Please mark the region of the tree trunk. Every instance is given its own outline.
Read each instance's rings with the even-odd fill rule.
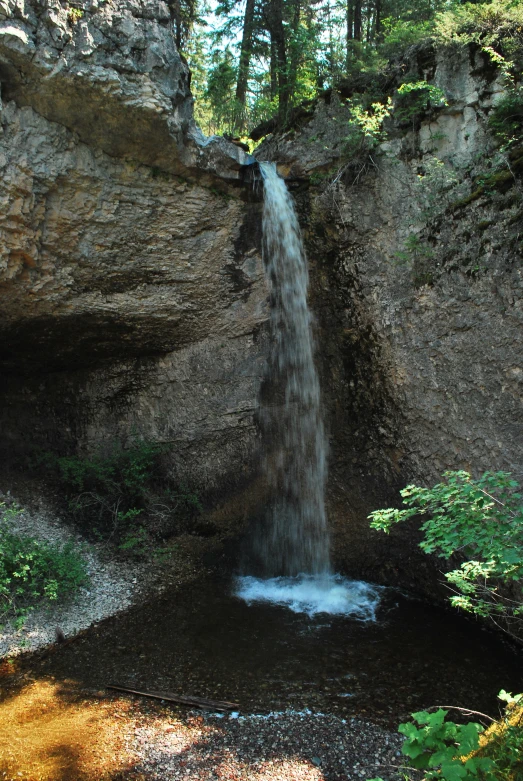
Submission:
[[[270,51],[270,68],[271,90],[271,99],[276,98],[278,93],[278,60],[276,46],[275,42],[271,36]]]
[[[382,38],[381,31],[381,17],[382,5],[381,0],[375,0],[375,40],[380,43]]]
[[[353,36],[355,40],[361,41],[362,23],[362,11],[361,13],[362,0],[354,0],[354,15]]]
[[[245,121],[245,109],[252,48],[252,43],[254,23],[255,4],[255,0],[246,0],[242,39],[238,69],[238,74],[236,90],[236,100],[238,104],[239,113],[238,130],[242,132]]]
[[[279,125],[284,125],[288,115],[289,103],[289,84],[287,68],[287,57],[285,35],[283,20],[283,0],[270,0],[267,15],[271,40],[271,56],[274,48],[274,53],[276,62],[277,74],[279,106],[278,113]]]
[[[353,38],[354,12],[354,0],[347,0],[346,13],[346,68],[349,70],[352,53],[352,48],[351,46]]]
[[[182,33],[182,28],[181,7],[180,0],[169,0],[168,5],[172,22],[173,22],[176,48],[179,50],[181,49]]]
[[[301,55],[302,54],[298,40],[299,29],[301,14],[301,4],[300,0],[294,0],[294,5],[292,27],[292,44],[290,60],[289,77],[289,86],[288,84],[289,97],[293,95],[296,89],[297,79],[297,73]]]

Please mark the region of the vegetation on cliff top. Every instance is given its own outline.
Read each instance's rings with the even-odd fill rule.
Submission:
[[[193,23],[183,45],[193,73],[192,87],[196,97],[196,117],[206,132],[245,134],[257,124],[276,116],[276,126],[283,127],[290,121],[295,107],[314,98],[324,90],[344,85],[344,90],[366,95],[368,105],[382,95],[384,85],[402,76],[401,58],[408,47],[428,39],[450,46],[473,43],[512,64],[514,72],[520,73],[523,59],[523,3],[519,0],[494,0],[482,3],[462,3],[457,0],[434,0],[415,3],[411,0],[323,0],[314,3],[309,0],[220,0],[210,9],[207,5],[192,6]],[[396,67],[390,67],[390,59],[396,60]]]

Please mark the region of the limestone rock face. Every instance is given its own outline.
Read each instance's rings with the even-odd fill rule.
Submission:
[[[392,154],[420,152],[420,156],[437,153],[441,159],[451,160],[454,166],[466,166],[473,157],[484,152],[488,142],[485,121],[490,109],[503,93],[503,78],[493,67],[486,54],[477,48],[437,49],[430,43],[407,50],[403,63],[397,74],[391,73],[390,82],[402,83],[407,76],[413,81],[429,80],[444,93],[448,104],[444,110],[437,111],[412,132],[408,121],[396,126],[393,122],[385,120],[389,148],[392,139]],[[340,93],[333,89],[324,99],[319,101],[312,116],[301,124],[298,131],[292,129],[282,134],[269,135],[256,150],[257,158],[277,161],[283,175],[291,179],[310,176],[318,178],[330,171],[332,180],[355,152],[348,147],[351,115],[350,105]],[[397,102],[397,96],[393,96],[393,107]]]
[[[4,215],[0,262],[6,293],[1,327],[6,335],[0,349],[6,367],[24,366],[28,370],[85,366],[104,358],[164,353],[174,345],[182,346],[220,331],[238,336],[249,331],[262,315],[259,299],[253,306],[248,289],[262,275],[252,245],[245,256],[235,254],[234,245],[244,217],[245,203],[130,161],[124,163],[74,140],[74,136],[60,125],[46,121],[31,108],[17,108],[12,101],[5,109],[1,157],[3,174],[0,185]],[[223,316],[230,324],[219,323]]]
[[[260,204],[240,199],[239,174],[250,157],[223,139],[206,139],[193,123],[188,69],[174,46],[168,7],[162,2],[85,2],[76,15],[58,2],[6,0],[0,4],[0,78],[3,102],[0,117],[0,380],[3,457],[24,457],[36,448],[88,453],[139,437],[171,443],[171,476],[216,501],[235,492],[251,476],[259,442],[255,418],[256,397],[265,369],[264,325],[267,319],[267,288],[260,254]]]
[[[254,417],[258,387],[264,373],[264,339],[256,335],[267,319],[267,289],[259,249],[259,207],[131,161],[123,162],[78,141],[68,129],[48,121],[29,107],[19,108],[11,101],[3,111],[4,131],[0,147],[2,220],[0,224],[0,291],[2,298],[0,353],[3,392],[3,448],[11,452],[40,447],[93,450],[111,442],[126,442],[133,431],[141,436],[172,442],[174,455],[183,461],[182,478],[216,488],[217,474],[242,476],[258,446]],[[191,441],[197,450],[188,455]]]
[[[75,132],[81,140],[113,156],[127,158],[178,173],[196,172],[201,180],[205,171],[236,180],[242,167],[253,160],[237,147],[217,138],[205,139],[193,121],[189,71],[175,47],[169,10],[163,0],[116,0],[88,0],[70,8],[55,0],[3,0],[0,4],[0,78],[4,100],[15,100],[18,106],[30,106],[42,116]]]

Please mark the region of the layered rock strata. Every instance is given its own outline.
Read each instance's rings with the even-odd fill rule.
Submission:
[[[260,440],[255,409],[266,392],[268,292],[260,251],[260,207],[239,184],[250,158],[222,139],[205,140],[192,121],[188,69],[174,48],[168,11],[162,2],[77,3],[77,11],[53,2],[1,0],[0,7],[0,77],[2,100],[0,148],[0,423],[3,460],[26,458],[37,447],[64,453],[89,453],[140,437],[170,443],[170,477],[196,490],[219,523],[244,522],[262,504],[263,488],[257,481]],[[485,120],[503,85],[479,51],[412,55],[413,77],[431,79],[447,93],[447,106],[407,127],[390,123],[387,140],[364,161],[346,156],[348,108],[334,92],[298,130],[266,141],[259,159],[277,159],[295,191],[311,264],[311,289],[327,423],[331,436],[328,515],[335,528],[335,557],[339,568],[375,579],[419,586],[427,576],[415,556],[415,532],[384,537],[368,530],[367,512],[397,499],[397,489],[413,478],[430,484],[447,468],[523,470],[521,418],[521,276],[519,183],[468,200],[490,142]],[[443,164],[444,180],[426,178],[436,158]],[[420,176],[434,185],[432,194],[419,190]]]
[[[324,389],[331,431],[330,483],[331,519],[336,519],[338,559],[357,568],[364,562],[366,576],[374,570],[405,568],[403,580],[413,574],[408,542],[399,534],[378,541],[369,536],[365,516],[370,510],[389,505],[409,479],[433,485],[446,469],[466,469],[477,475],[486,470],[508,470],[521,480],[523,473],[522,399],[523,395],[523,274],[520,236],[523,227],[520,175],[488,130],[488,115],[503,91],[502,81],[486,54],[476,48],[437,51],[432,48],[413,50],[409,64],[413,81],[428,77],[443,90],[447,105],[404,123],[388,119],[386,139],[364,156],[347,155],[350,107],[333,91],[301,128],[265,141],[262,156],[278,160],[291,185],[294,180],[308,241]]]
[[[257,392],[264,370],[263,325],[267,318],[267,290],[259,249],[259,204],[245,202],[240,184],[242,169],[253,159],[222,138],[205,139],[193,122],[188,68],[175,49],[168,7],[162,2],[79,3],[74,8],[55,2],[7,2],[0,4],[0,79],[2,91],[0,150],[0,278],[1,310],[0,335],[2,450],[6,458],[25,456],[39,448],[89,454],[139,436],[172,444],[171,477],[197,489],[201,497],[231,495],[252,473],[259,440],[254,420]]]

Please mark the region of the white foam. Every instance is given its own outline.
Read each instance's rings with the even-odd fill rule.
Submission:
[[[295,613],[304,613],[311,617],[322,613],[326,614],[351,616],[364,621],[374,621],[381,588],[362,581],[349,580],[339,575],[309,575],[303,574],[295,577],[282,577],[263,579],[247,576],[237,578],[235,594],[249,604],[256,602],[266,602],[287,607]]]

